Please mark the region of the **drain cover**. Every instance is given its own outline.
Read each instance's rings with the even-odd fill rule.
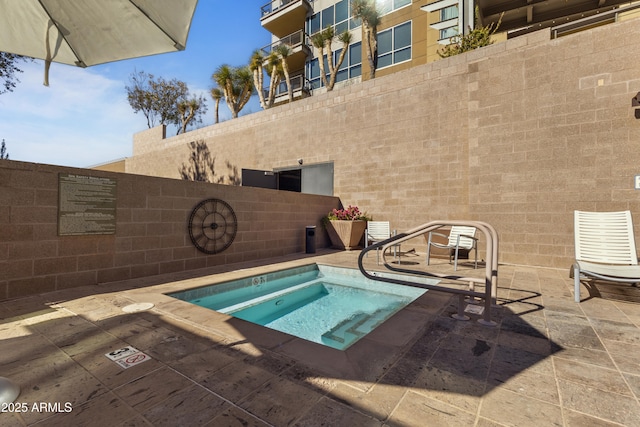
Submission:
[[[135,303],[126,306],[122,308],[122,311],[126,313],[132,313],[149,310],[150,309],[154,307],[154,303]]]

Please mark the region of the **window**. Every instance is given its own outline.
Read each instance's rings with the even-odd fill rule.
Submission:
[[[319,31],[321,27],[321,17],[320,13],[316,13],[309,18],[307,20],[307,33],[309,34],[313,34]]]
[[[306,25],[308,34],[312,35],[325,28],[328,26],[334,26],[335,34],[342,34],[345,30],[349,30],[360,27],[361,23],[351,18],[351,11],[350,0],[341,0],[334,5],[322,10],[308,18]]]
[[[341,34],[345,31],[349,31],[350,8],[350,4],[348,0],[343,0],[335,4],[335,34]]]
[[[378,33],[378,69],[400,63],[411,59],[411,20],[385,31]]]
[[[351,44],[348,48],[348,51],[340,67],[336,77],[336,82],[340,82],[352,78],[357,77],[361,75],[361,60],[362,56],[361,51],[361,42]],[[320,67],[318,57],[306,63],[306,75],[314,89],[322,87],[322,82],[320,76]],[[334,64],[338,59],[342,50],[343,49],[339,49],[333,53],[334,57]],[[324,60],[325,70],[327,73],[327,79],[329,76],[329,71],[326,54]]]
[[[442,9],[440,11],[440,21],[445,21],[459,17],[458,16],[458,9],[457,5],[453,5]]]
[[[391,12],[411,4],[411,0],[376,0],[376,6],[381,15],[383,15]]]
[[[458,28],[459,27],[456,26],[447,28],[440,30],[440,40],[443,40],[448,39],[458,34]]]
[[[322,16],[322,29],[323,29],[329,26],[333,26],[335,21],[334,20],[334,6],[330,6],[321,12]]]

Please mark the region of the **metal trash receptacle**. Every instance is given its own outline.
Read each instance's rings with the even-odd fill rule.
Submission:
[[[305,235],[306,237],[306,243],[305,245],[306,249],[306,253],[316,253],[316,226],[307,226]]]

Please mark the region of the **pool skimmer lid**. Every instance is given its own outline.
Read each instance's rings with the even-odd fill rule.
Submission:
[[[126,313],[134,313],[148,310],[154,307],[154,303],[135,303],[126,306],[122,308],[122,311]]]

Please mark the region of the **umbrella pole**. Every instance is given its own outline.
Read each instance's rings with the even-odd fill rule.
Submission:
[[[44,79],[43,85],[48,87],[49,85],[49,70],[51,63],[51,61],[49,60],[45,60]]]

